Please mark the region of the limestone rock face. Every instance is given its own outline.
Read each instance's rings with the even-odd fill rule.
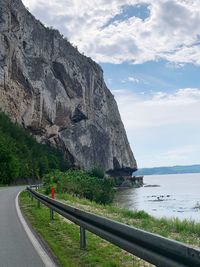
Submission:
[[[60,35],[58,31],[46,28],[28,12],[20,0],[0,0],[0,109],[8,114],[15,121],[27,128],[36,137],[39,142],[51,144],[62,149],[65,153],[66,157],[74,166],[89,169],[95,166],[101,167],[109,173],[130,173],[137,168],[136,162],[128,142],[127,138],[114,97],[108,89],[103,79],[103,73],[101,67],[89,58],[81,54],[66,40]]]

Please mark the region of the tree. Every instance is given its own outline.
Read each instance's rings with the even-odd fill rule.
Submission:
[[[1,132],[0,137],[0,183],[5,184],[10,184],[19,174],[19,162],[14,152],[16,151],[15,144],[8,138],[6,138]]]

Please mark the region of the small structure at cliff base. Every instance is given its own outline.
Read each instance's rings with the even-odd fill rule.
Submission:
[[[143,184],[143,176],[122,176],[114,179],[118,180],[117,181],[119,185],[118,187],[121,188],[135,188],[143,186],[144,182]]]

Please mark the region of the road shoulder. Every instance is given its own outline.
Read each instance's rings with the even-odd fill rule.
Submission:
[[[42,238],[33,228],[27,218],[24,214],[20,207],[20,205],[19,196],[21,192],[20,191],[16,197],[15,202],[15,204],[16,208],[18,217],[29,239],[33,246],[45,265],[45,266],[50,267],[57,267],[59,266],[55,257],[50,249],[46,243]]]

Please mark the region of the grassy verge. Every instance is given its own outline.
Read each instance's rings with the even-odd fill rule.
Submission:
[[[37,208],[36,201],[31,202],[26,192],[23,192],[20,196],[20,202],[22,210],[38,233],[42,236],[57,257],[61,266],[73,267],[82,266],[116,267],[121,266],[133,267],[152,266],[111,244],[92,234],[87,233],[87,251],[81,251],[79,247],[79,227],[73,224],[57,215],[56,214],[54,224],[49,224],[49,210],[43,206],[41,208]],[[195,247],[199,247],[200,243],[200,225],[193,222],[187,221],[182,222],[177,219],[170,220],[164,219],[155,219],[143,211],[135,212],[115,207],[110,205],[104,206],[91,202],[85,199],[81,199],[65,194],[60,194],[55,197],[70,205],[122,222],[139,228],[187,243]]]

